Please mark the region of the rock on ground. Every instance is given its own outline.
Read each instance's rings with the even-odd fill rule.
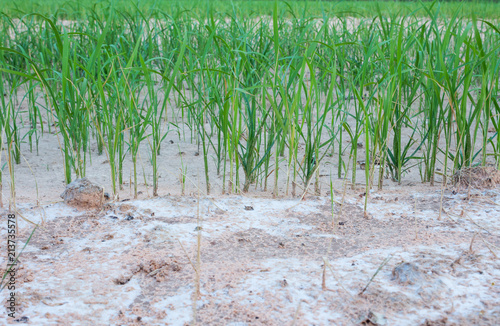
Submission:
[[[104,199],[104,191],[103,187],[90,181],[90,180],[86,178],[82,178],[74,181],[68,185],[65,190],[61,195],[61,196],[67,204],[83,208],[98,208],[102,206]]]
[[[416,284],[423,280],[423,276],[418,267],[410,263],[402,263],[394,268],[392,275],[392,280],[396,281],[402,285],[411,285]]]

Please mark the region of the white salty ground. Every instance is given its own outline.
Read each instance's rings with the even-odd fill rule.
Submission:
[[[342,180],[333,179],[335,205],[332,210],[329,193],[330,178],[335,178],[338,161],[326,156],[319,169],[321,196],[292,197],[286,186],[290,170],[286,157],[280,159],[279,198],[270,198],[274,180],[270,177],[267,191],[259,184],[246,195],[221,195],[223,186],[229,179],[216,174],[213,153],[209,158],[211,196],[204,195],[203,159],[198,147],[189,141],[189,130],[185,133],[167,135],[160,159],[159,198],[152,198],[150,167],[147,148],[142,148],[139,163],[139,199],[133,199],[130,158],[124,160],[124,189],[119,190],[117,199],[98,211],[82,211],[68,206],[58,197],[64,190],[64,170],[56,133],[45,133],[39,142],[39,153],[28,151],[26,142],[22,144],[22,163],[14,166],[16,204],[10,194],[11,186],[8,173],[4,173],[1,217],[16,206],[19,223],[19,249],[33,228],[22,217],[40,225],[23,253],[17,279],[17,317],[34,325],[283,325],[344,325],[373,323],[391,325],[500,325],[500,228],[500,189],[455,194],[447,187],[443,194],[443,212],[440,220],[441,186],[420,185],[418,169],[414,167],[400,185],[385,179],[384,191],[371,191],[367,209],[372,219],[363,217],[364,185],[345,186]],[[86,176],[112,191],[106,154],[99,156],[93,143]],[[400,284],[391,274],[403,261],[412,264],[419,271],[414,284]],[[181,196],[180,167],[187,169],[186,196]],[[7,241],[0,241],[0,266],[5,266]],[[0,226],[1,239],[6,239],[6,219]],[[20,323],[10,320],[3,312],[0,323]],[[363,171],[357,166],[358,181],[364,179]],[[3,291],[0,299],[5,303],[7,292]],[[364,148],[360,148],[359,157],[364,157]],[[1,154],[5,163],[5,150]]]
[[[294,325],[343,325],[376,323],[382,325],[500,325],[500,193],[500,189],[457,194],[445,188],[443,199],[444,211],[440,220],[441,188],[419,184],[418,168],[412,168],[400,187],[387,179],[384,190],[371,192],[368,207],[371,219],[363,218],[364,188],[344,189],[341,181],[334,180],[336,202],[332,209],[328,192],[330,177],[335,177],[338,162],[326,155],[319,171],[322,196],[291,197],[286,185],[289,169],[286,156],[280,159],[279,199],[270,198],[274,179],[270,177],[267,192],[259,184],[247,195],[220,195],[228,179],[214,173],[215,161],[213,153],[208,154],[212,196],[198,195],[198,189],[205,189],[202,157],[199,147],[189,141],[190,130],[180,121],[178,130],[171,130],[161,148],[159,198],[151,199],[151,170],[147,145],[141,147],[139,162],[139,200],[133,200],[130,156],[124,160],[124,189],[119,190],[118,200],[97,211],[82,211],[65,205],[59,197],[64,189],[64,171],[56,128],[40,137],[39,154],[28,152],[28,143],[22,142],[22,163],[14,166],[20,249],[33,227],[22,218],[41,224],[23,253],[17,279],[18,308],[16,317],[35,325]],[[98,156],[93,142],[86,175],[111,193],[110,168],[106,155]],[[400,284],[393,276],[393,270],[405,261],[419,270],[414,284]],[[9,174],[4,172],[1,217],[6,216],[8,208],[14,209]],[[180,168],[187,170],[186,196],[181,195]],[[6,240],[0,242],[0,266],[5,266]],[[20,323],[6,318],[7,313],[1,313],[1,323]],[[0,225],[1,238],[6,239],[6,221]],[[7,151],[3,149],[0,163],[5,163]],[[363,171],[358,169],[358,183],[364,179]],[[0,298],[4,303],[8,292],[2,291]],[[26,109],[26,103],[19,99],[21,111]],[[30,129],[25,126],[20,129],[24,136]],[[358,159],[364,158],[364,149],[360,149]]]
[[[306,196],[302,201],[294,198],[277,199],[236,195],[216,196],[174,196],[109,203],[100,211],[80,211],[61,202],[36,207],[26,203],[17,205],[21,239],[27,239],[32,226],[20,217],[42,224],[23,253],[17,279],[18,293],[17,318],[27,317],[30,325],[184,325],[194,323],[206,325],[347,325],[373,322],[382,325],[500,325],[500,236],[500,194],[499,190],[473,191],[469,194],[454,194],[446,190],[443,199],[444,214],[438,221],[441,188],[419,187],[392,187],[372,193],[368,207],[372,219],[363,218],[363,190],[347,190],[343,205],[335,204],[332,212],[329,197]],[[404,261],[419,269],[414,284],[400,284],[393,276],[393,270]],[[335,200],[342,203],[343,189],[337,189]],[[6,238],[6,223],[1,226],[2,238]],[[2,240],[0,252],[6,252],[6,243]],[[15,323],[2,314],[3,323]],[[5,302],[7,292],[3,290],[1,300]]]

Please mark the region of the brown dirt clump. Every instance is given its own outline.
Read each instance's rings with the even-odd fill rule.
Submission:
[[[81,178],[83,179],[78,179],[69,184],[61,195],[61,196],[67,204],[83,208],[99,208],[103,205],[104,197],[104,191],[103,187],[92,182],[86,178]]]
[[[500,184],[500,171],[493,167],[472,167],[470,168],[465,168],[457,171],[453,176],[453,182],[457,190],[473,188],[478,189],[491,189],[495,187]]]

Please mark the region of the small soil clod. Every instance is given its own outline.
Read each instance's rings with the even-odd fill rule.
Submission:
[[[397,281],[401,285],[411,285],[419,283],[423,278],[423,276],[418,267],[410,263],[405,262],[395,267],[392,272],[392,280]]]

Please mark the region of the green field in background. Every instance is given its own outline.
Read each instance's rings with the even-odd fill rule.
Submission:
[[[1,13],[13,18],[36,12],[47,16],[56,15],[60,18],[71,19],[77,19],[85,16],[94,11],[98,14],[104,14],[111,5],[120,12],[134,13],[139,9],[143,13],[158,11],[173,15],[183,10],[188,10],[200,15],[206,14],[208,8],[230,15],[236,15],[243,17],[258,15],[271,15],[274,1],[217,0],[213,1],[203,0],[186,0],[182,1],[162,0],[119,1],[101,0],[66,1],[48,0],[34,0],[12,1],[0,0]],[[295,1],[280,1],[281,15],[291,17],[298,14],[309,16],[313,15],[320,16],[325,14],[331,16],[351,16],[370,17],[376,15],[379,7],[381,12],[387,15],[404,14],[410,14],[415,11],[416,15],[426,16],[426,12],[421,9],[420,1]],[[450,16],[456,13],[460,16],[468,16],[473,13],[480,18],[494,19],[500,16],[500,1],[436,1],[435,6],[439,8],[439,12],[445,16]],[[425,1],[429,5],[432,1]]]

